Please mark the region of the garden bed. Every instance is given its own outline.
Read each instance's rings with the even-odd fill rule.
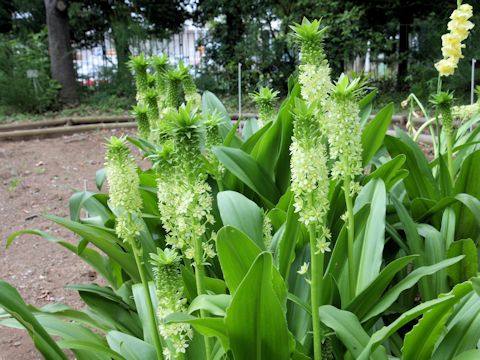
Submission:
[[[53,225],[51,221],[42,218],[40,214],[47,213],[68,217],[68,201],[74,190],[83,189],[85,179],[87,189],[95,190],[94,178],[96,170],[102,167],[104,151],[103,147],[104,139],[110,135],[124,133],[124,129],[117,130],[113,129],[94,132],[76,134],[59,138],[13,142],[2,142],[0,148],[0,233],[1,246],[0,267],[0,278],[14,284],[28,303],[40,306],[55,302],[63,302],[78,308],[81,303],[76,292],[63,289],[64,284],[97,282],[97,275],[81,259],[59,246],[47,242],[39,237],[26,235],[18,239],[8,251],[4,251],[5,240],[12,232],[26,228],[36,228],[54,233],[58,237],[69,241],[74,240],[74,235],[67,230]],[[25,331],[0,327],[0,359],[42,359],[28,335]]]

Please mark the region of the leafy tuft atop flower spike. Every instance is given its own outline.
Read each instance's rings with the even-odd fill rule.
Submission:
[[[322,43],[327,27],[320,29],[321,20],[315,20],[311,22],[306,18],[304,17],[301,24],[296,23],[290,27],[293,31],[293,37],[301,44],[301,49],[302,63],[315,64],[325,59]]]
[[[311,23],[308,19],[304,18],[301,25],[297,24],[291,27],[293,31],[293,36],[301,45],[301,63],[299,67],[299,82],[301,86],[301,94],[303,99],[309,104],[317,103],[318,105],[323,106],[329,92],[331,83],[330,74],[330,69],[324,53],[322,41],[326,28],[320,29],[320,20],[315,20]]]
[[[178,139],[182,138],[191,139],[199,139],[204,130],[202,126],[201,116],[196,107],[191,103],[187,103],[174,110],[171,110],[164,115],[164,122],[162,125],[162,132],[166,133],[173,137]]]
[[[185,73],[184,69],[180,68],[175,69],[169,69],[166,75],[166,91],[165,106],[168,108],[177,108],[181,102],[180,95],[180,88],[181,84],[185,77]]]
[[[145,93],[148,89],[148,75],[147,77],[148,62],[144,55],[140,53],[140,55],[136,57],[132,56],[131,55],[130,60],[128,63],[129,67],[133,70],[135,74],[135,79],[137,92],[136,99],[137,97],[137,102],[142,103]]]
[[[273,121],[275,117],[275,110],[274,106],[275,102],[278,98],[279,91],[273,90],[267,87],[261,87],[259,91],[256,91],[249,94],[250,96],[255,102],[257,106],[259,115],[258,119],[261,127],[265,125],[268,121]]]

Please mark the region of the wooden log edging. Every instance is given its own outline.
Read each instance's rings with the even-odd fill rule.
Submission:
[[[4,132],[0,132],[0,140],[16,140],[34,137],[41,137],[60,136],[83,132],[90,131],[107,129],[126,128],[136,128],[136,122],[116,122],[114,123],[100,123],[83,125],[67,126],[33,129],[26,129]]]
[[[133,117],[128,115],[119,115],[115,116],[105,116],[97,117],[93,116],[85,117],[69,117],[35,122],[0,125],[0,140],[13,140],[24,139],[34,137],[44,137],[59,136],[95,130],[121,128],[135,128],[136,124]],[[401,125],[405,125],[406,121],[406,117],[402,115],[394,115],[391,122]],[[431,136],[423,134],[419,136],[419,141],[426,144],[432,144]],[[244,113],[241,118],[249,118],[256,117],[257,113]],[[238,119],[238,114],[229,114],[234,121]],[[388,135],[396,135],[393,130],[389,130]],[[415,122],[421,123],[421,119],[415,119]]]

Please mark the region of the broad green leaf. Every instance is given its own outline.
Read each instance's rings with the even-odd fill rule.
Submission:
[[[83,208],[88,212],[88,219],[83,219],[89,223],[91,223],[102,226],[109,220],[113,220],[113,216],[106,203],[108,196],[105,194],[100,194],[87,191],[81,191],[83,192],[78,192],[72,195],[69,201],[70,215],[71,220],[76,221],[80,221],[80,213]],[[102,198],[102,201],[98,200]]]
[[[121,250],[117,244],[118,240],[116,236],[109,232],[100,228],[75,222],[70,220],[52,215],[46,215],[45,217],[50,220],[69,229],[96,246],[112,259],[121,265],[122,269],[128,273],[135,280],[139,281],[138,269],[137,268],[133,256]]]
[[[448,268],[448,275],[452,280],[454,284],[467,280],[477,275],[478,269],[478,258],[477,249],[472,239],[464,239],[453,242],[449,248],[447,254],[448,258],[450,258],[461,255],[465,256],[460,262]]]
[[[433,274],[438,271],[446,268],[460,261],[464,256],[460,256],[453,258],[444,260],[436,264],[429,266],[420,267],[414,270],[385,293],[382,297],[366,315],[360,319],[364,322],[382,313],[390,307],[396,300],[401,293],[415,285],[422,277]]]
[[[389,325],[384,327],[373,334],[367,344],[358,358],[358,360],[368,360],[372,351],[375,351],[377,347],[383,343],[399,329],[403,326],[419,316],[441,304],[446,302],[453,303],[455,302],[455,297],[449,295],[422,303],[407,311],[401,315],[393,322]]]
[[[356,359],[367,345],[370,339],[366,331],[362,327],[356,316],[350,312],[338,309],[330,305],[324,305],[319,308],[319,313],[320,321],[333,330],[348,350],[352,356]],[[386,360],[387,356],[384,348],[380,347],[374,353],[371,357],[372,360]]]
[[[278,255],[275,260],[278,265],[278,269],[282,277],[287,281],[290,271],[291,263],[293,262],[295,253],[295,249],[301,229],[300,228],[300,224],[298,220],[298,215],[295,211],[294,204],[294,199],[292,198],[288,209],[286,222],[285,231],[282,236],[279,243]]]
[[[255,132],[259,130],[260,126],[255,118],[251,118],[247,120],[246,120],[243,127],[242,132],[242,136],[244,140],[244,141],[251,137]]]
[[[418,255],[412,255],[397,259],[388,264],[375,279],[371,284],[356,296],[348,306],[347,310],[355,314],[357,317],[362,318],[377,302],[397,273],[399,272],[415,259]]]
[[[106,168],[102,168],[98,170],[97,169],[95,176],[95,183],[98,190],[101,191],[102,188],[106,178]]]
[[[243,232],[262,249],[265,249],[263,238],[263,216],[261,208],[258,205],[241,194],[233,191],[225,191],[217,193],[217,202],[223,225],[229,225],[237,228]]]
[[[446,328],[442,333],[438,343],[434,352],[432,358],[437,360],[449,360],[467,350],[473,349],[477,348],[480,337],[480,297],[477,293],[473,292],[466,296],[454,307],[454,311],[447,324]]]
[[[242,232],[230,226],[221,228],[217,235],[217,250],[224,277],[231,294],[234,294],[244,277],[247,273],[256,257],[261,253],[261,249],[246,235]]]
[[[39,236],[48,241],[58,244],[63,247],[74,253],[82,259],[100,274],[103,278],[109,282],[109,284],[116,288],[121,285],[112,270],[112,265],[110,261],[107,257],[103,256],[93,249],[87,247],[80,252],[77,247],[71,243],[57,238],[47,233],[40,230],[23,230],[12,233],[7,239],[6,244],[8,248],[18,236],[25,234],[30,234]]]
[[[464,160],[455,184],[455,193],[458,194],[462,193],[470,195],[476,199],[480,199],[480,187],[478,183],[480,176],[480,150],[471,154]],[[456,238],[459,239],[472,238],[478,246],[480,240],[478,219],[477,214],[471,212],[471,210],[467,209],[466,204],[456,207],[456,217],[458,220],[458,224],[456,228]]]
[[[156,324],[152,324],[152,320],[149,314],[147,306],[147,301],[145,292],[143,284],[134,284],[132,287],[132,292],[138,315],[142,326],[143,332],[143,340],[149,344],[155,347],[155,344],[152,332],[152,328],[157,329]],[[155,286],[153,282],[149,282],[149,287],[150,297],[154,309],[157,309],[158,304],[156,293]]]
[[[475,349],[473,350],[469,350],[464,352],[459,355],[458,355],[452,360],[476,360],[480,359],[480,351],[479,349]]]
[[[130,335],[117,331],[110,331],[107,335],[107,341],[111,349],[116,352],[120,354],[127,360],[157,360],[157,355],[154,347],[150,344]]]
[[[229,347],[229,339],[224,318],[215,318],[211,317],[203,318],[199,318],[183,313],[173,313],[165,318],[165,323],[186,323],[190,324],[201,334],[208,337],[215,337],[220,340],[225,351],[228,351]]]
[[[59,346],[65,349],[73,349],[93,351],[102,354],[106,355],[115,360],[127,360],[122,356],[108,347],[100,345],[91,341],[79,340],[63,340],[58,342]]]
[[[368,165],[371,160],[376,153],[382,145],[384,140],[385,135],[390,125],[392,118],[394,107],[392,102],[378,112],[374,119],[367,124],[362,133],[362,142],[363,154],[362,152],[363,164],[364,166]]]
[[[198,310],[206,310],[210,314],[216,316],[226,316],[226,310],[231,302],[231,295],[222,294],[214,295],[208,295],[204,294],[196,297],[191,303],[188,309],[188,313],[191,314]]]
[[[385,185],[381,179],[375,179],[370,182],[362,189],[355,202],[355,213],[367,203],[371,203],[370,211],[361,242],[357,241],[355,245],[355,262],[357,275],[355,288],[358,293],[367,287],[379,274],[383,259],[382,255],[383,253],[385,227],[386,193]]]
[[[223,147],[213,147],[213,152],[226,168],[228,170],[237,177],[251,189],[264,199],[271,208],[277,202],[281,195],[278,190],[272,178],[253,157],[239,149]]]
[[[391,156],[394,157],[402,154],[406,155],[406,159],[404,167],[410,174],[402,180],[410,198],[413,199],[421,197],[431,199],[438,199],[439,195],[435,182],[426,158],[424,154],[417,144],[406,134],[398,129],[397,130],[397,134],[398,138],[391,136],[385,136],[385,144]]]
[[[89,285],[77,285],[68,287],[72,289],[76,288],[81,298],[102,321],[109,325],[112,330],[115,329],[132,335],[137,337],[141,337],[143,333],[138,315],[135,311],[129,309],[129,306],[123,300],[114,298],[107,292],[98,291]]]
[[[358,104],[360,109],[360,113],[359,114],[360,118],[360,122],[363,128],[367,122],[370,116],[371,112],[373,108],[373,101],[377,94],[378,94],[378,90],[374,88],[374,90],[370,92],[360,100]]]
[[[419,360],[426,360],[431,358],[435,343],[443,330],[446,323],[452,312],[453,306],[465,295],[472,291],[472,286],[470,282],[466,282],[456,286],[448,295],[453,295],[456,301],[446,302],[438,305],[430,311],[424,314],[423,316],[408,334],[406,334],[402,351],[404,359]],[[440,295],[441,298],[446,295]]]
[[[28,332],[37,348],[47,359],[56,360],[67,360],[67,357],[57,344],[33,315],[16,289],[6,282],[0,280],[0,306],[21,324]]]
[[[259,255],[254,262],[233,296],[231,305],[227,310],[225,321],[230,342],[230,347],[235,358],[240,359],[279,359],[289,359],[291,350],[289,346],[289,334],[284,312],[273,287],[272,282],[273,267],[271,254],[264,252]]]
[[[373,179],[379,178],[383,180],[387,188],[390,189],[397,182],[408,175],[408,171],[401,169],[406,159],[405,155],[401,154],[391,160],[387,162],[374,171],[364,178],[362,182],[364,185]]]

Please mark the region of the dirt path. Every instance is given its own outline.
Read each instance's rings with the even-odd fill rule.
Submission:
[[[104,152],[103,147],[104,139],[113,134],[119,135],[125,131],[119,130],[111,130],[78,134],[57,138],[12,142],[0,142],[0,278],[14,285],[27,302],[36,306],[41,306],[54,302],[61,302],[78,308],[81,304],[76,293],[62,289],[66,284],[95,282],[97,274],[74,255],[61,247],[34,236],[25,235],[17,239],[9,249],[5,250],[5,240],[13,231],[32,228],[47,231],[62,239],[76,241],[74,235],[44,219],[40,215],[45,213],[68,217],[68,199],[75,190],[83,190],[85,182],[88,190],[96,191],[94,180],[96,170],[102,167]],[[0,327],[0,360],[19,360],[42,359],[29,338],[24,331]]]

